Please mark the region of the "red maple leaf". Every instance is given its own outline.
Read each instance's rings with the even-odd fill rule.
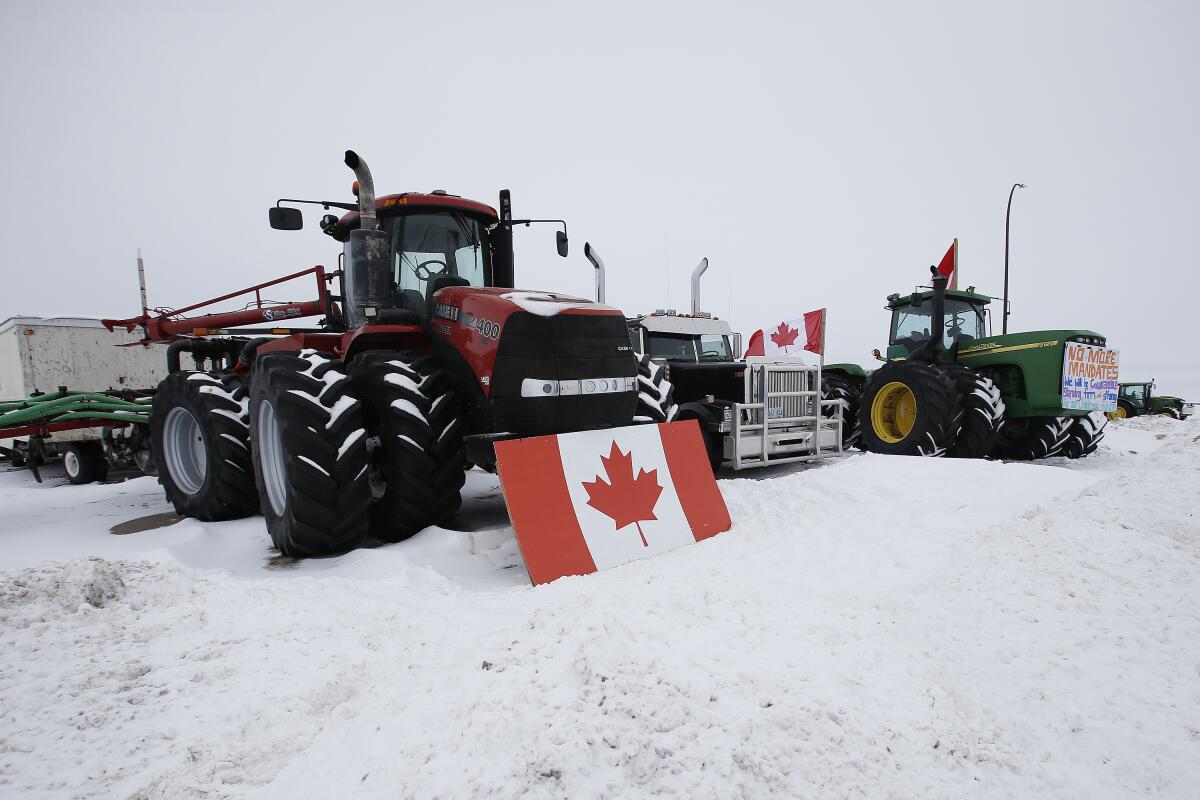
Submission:
[[[632,453],[621,452],[614,440],[608,457],[601,457],[604,470],[612,484],[607,483],[598,474],[595,481],[582,483],[589,496],[589,505],[613,519],[618,531],[632,523],[636,525],[643,544],[648,548],[648,543],[640,527],[640,521],[657,519],[653,512],[662,490],[656,479],[657,470],[640,470],[636,480],[633,475]]]
[[[799,331],[790,327],[785,322],[781,322],[776,330],[772,332],[770,338],[778,347],[782,348],[794,344],[797,337],[798,337]]]

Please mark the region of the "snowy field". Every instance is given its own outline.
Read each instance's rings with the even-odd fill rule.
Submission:
[[[1190,798],[1200,794],[1200,423],[1141,418],[1111,425],[1101,452],[1085,460],[1019,464],[852,455],[820,466],[726,476],[720,483],[735,521],[733,530],[697,545],[597,575],[530,587],[493,477],[474,471],[456,530],[430,529],[403,543],[300,564],[273,555],[260,518],[217,524],[172,521],[158,486],[151,478],[75,488],[56,476],[37,486],[25,471],[0,473],[0,798],[617,798],[648,797]]]

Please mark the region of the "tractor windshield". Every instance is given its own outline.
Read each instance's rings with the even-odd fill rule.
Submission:
[[[482,224],[474,218],[452,210],[402,215],[382,220],[390,236],[394,275],[397,291],[397,305],[417,310],[425,307],[430,283],[440,277],[454,277],[462,280],[453,282],[462,285],[485,286],[491,283],[491,264]]]
[[[954,298],[945,298],[945,317],[944,344],[948,349],[956,342],[965,342],[986,336],[985,310],[981,305]],[[904,306],[893,310],[890,345],[903,345],[911,351],[928,340],[930,333],[929,329],[932,313],[932,301],[927,300],[918,307]]]

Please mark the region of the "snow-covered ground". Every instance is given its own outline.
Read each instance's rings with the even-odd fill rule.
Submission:
[[[23,471],[0,475],[0,795],[7,798],[782,797],[1196,797],[1200,790],[1200,424],[1152,418],[1113,424],[1102,451],[1086,460],[1017,464],[854,455],[818,467],[777,469],[721,480],[735,528],[708,541],[599,574],[530,588],[493,477],[473,472],[457,530],[430,529],[402,544],[297,564],[273,555],[260,518],[220,524],[163,523],[169,510],[152,478],[77,488],[56,477],[36,486]]]

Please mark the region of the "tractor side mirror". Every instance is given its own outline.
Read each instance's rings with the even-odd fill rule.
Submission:
[[[323,231],[327,231],[339,221],[338,217],[332,214],[327,214],[321,217],[320,226]]]
[[[567,257],[568,253],[568,238],[565,231],[556,231],[556,244],[558,254],[562,257]]]
[[[879,348],[874,348],[872,353],[875,358],[880,361],[887,361],[881,353]]]
[[[269,209],[269,218],[271,228],[278,230],[300,230],[303,226],[303,216],[300,209],[276,206]]]

